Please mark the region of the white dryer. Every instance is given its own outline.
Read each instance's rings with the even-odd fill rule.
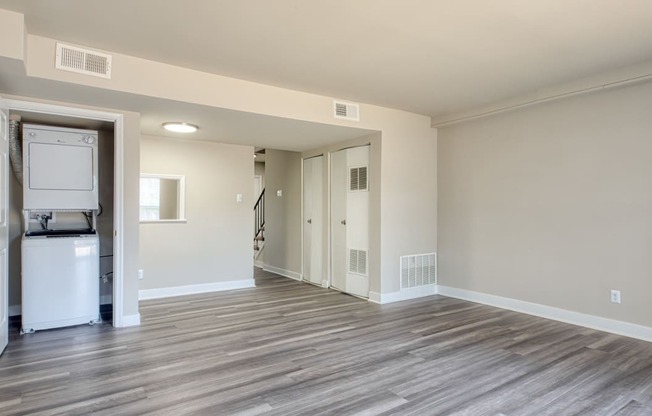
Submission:
[[[98,210],[98,132],[94,130],[83,130],[31,124],[23,124],[23,167],[24,171],[23,190],[23,210]]]
[[[59,231],[43,230],[24,234],[22,241],[22,333],[28,333],[37,330],[75,325],[101,322],[99,310],[99,239],[94,230],[73,230]]]

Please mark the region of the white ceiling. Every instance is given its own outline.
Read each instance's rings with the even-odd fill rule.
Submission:
[[[402,109],[435,117],[469,109],[552,86],[647,61],[652,57],[652,0],[492,0],[330,0],[326,1],[288,0],[136,0],[24,0],[20,1],[0,0],[0,7],[25,13],[28,32],[72,43],[197,69],[218,74],[355,101]]]

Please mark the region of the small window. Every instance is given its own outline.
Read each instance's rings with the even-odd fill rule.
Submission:
[[[140,222],[185,222],[185,208],[184,204],[185,196],[185,177],[180,175],[141,174],[140,181]]]

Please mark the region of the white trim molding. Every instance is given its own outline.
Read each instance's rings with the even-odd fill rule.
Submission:
[[[123,316],[121,328],[127,327],[138,326],[140,325],[140,314],[135,314],[131,315],[125,315]]]
[[[369,294],[369,301],[380,304],[384,304],[419,298],[438,294],[438,286],[433,284],[434,285],[428,285],[404,289],[396,292],[385,293],[371,292]]]
[[[215,292],[242,289],[255,287],[255,279],[245,279],[239,280],[189,285],[184,286],[161,288],[139,290],[139,300],[146,300],[189,295]]]
[[[461,289],[439,285],[438,290],[440,295],[464,300],[501,308],[549,319],[625,336],[652,342],[652,328],[640,325],[582,313],[562,309],[515,299]]]
[[[263,270],[266,271],[270,272],[289,278],[300,281],[304,280],[303,279],[302,274],[287,270],[267,265],[263,265]]]

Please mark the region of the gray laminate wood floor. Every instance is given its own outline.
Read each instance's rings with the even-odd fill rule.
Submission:
[[[358,415],[652,415],[652,344],[623,337],[439,296],[380,306],[350,296],[304,284],[256,270],[258,287],[253,289],[141,302],[142,326],[117,330],[107,325],[51,330],[20,337],[17,324],[13,325],[9,347],[0,359],[0,415],[65,415],[87,414],[108,415],[257,415]]]

